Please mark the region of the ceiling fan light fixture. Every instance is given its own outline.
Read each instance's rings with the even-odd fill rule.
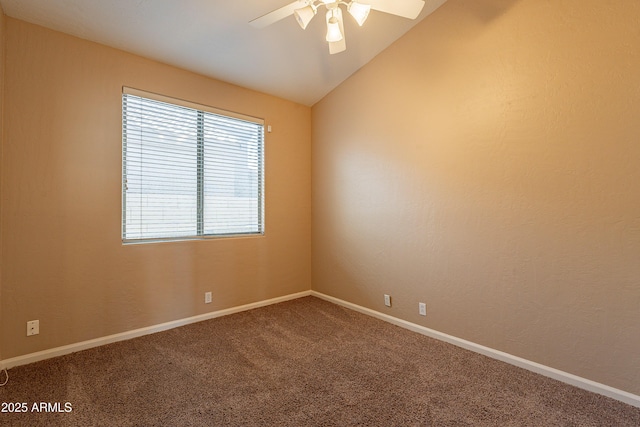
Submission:
[[[337,42],[343,39],[343,35],[340,28],[340,13],[334,13],[334,10],[328,10],[326,17],[327,23],[327,27],[326,42]],[[339,9],[334,9],[339,12]]]
[[[330,54],[340,53],[346,50],[345,36],[342,6],[351,14],[359,26],[363,26],[371,10],[379,11],[409,19],[416,19],[420,14],[425,4],[425,0],[295,0],[295,1],[251,21],[251,25],[257,28],[263,28],[293,14],[304,31],[321,6],[327,8],[326,21],[327,27],[326,40],[328,41]]]
[[[302,29],[306,29],[306,28],[309,23],[313,18],[317,12],[317,8],[312,5],[308,5],[304,7],[294,10],[294,14],[296,19],[298,23]]]
[[[347,9],[348,11],[360,26],[362,26],[366,20],[368,16],[372,6],[353,1],[347,5]]]

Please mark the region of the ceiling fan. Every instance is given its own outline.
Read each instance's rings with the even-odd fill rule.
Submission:
[[[341,5],[346,9],[359,25],[363,25],[372,9],[414,20],[420,13],[424,5],[424,0],[298,0],[251,21],[250,25],[259,28],[263,28],[289,16],[293,14],[299,24],[304,30],[321,7],[326,7],[326,18],[327,30],[326,39],[329,45],[330,54],[335,54],[346,50],[346,44],[345,40]]]

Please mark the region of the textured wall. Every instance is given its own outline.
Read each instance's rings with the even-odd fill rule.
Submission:
[[[640,3],[633,0],[606,2],[595,0],[485,0],[473,1],[451,0],[312,108],[313,289],[367,307],[633,393],[640,394],[640,71]],[[428,317],[418,316],[418,301],[427,302]],[[382,293],[392,294],[394,307],[384,308]]]
[[[6,22],[6,79],[2,179],[2,346],[4,359],[32,352],[310,289],[310,108],[206,78],[99,45],[8,18]],[[263,118],[273,127],[273,133],[266,135],[266,233],[265,237],[208,240],[122,246],[121,241],[121,89],[124,85]],[[40,319],[40,335],[26,338],[26,320]],[[204,305],[204,291],[213,291],[213,304]]]

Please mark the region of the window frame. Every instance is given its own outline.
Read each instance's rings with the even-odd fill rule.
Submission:
[[[261,237],[265,235],[265,137],[265,119],[222,109],[181,99],[128,87],[123,85],[121,97],[122,124],[121,203],[121,238],[124,245],[132,244],[155,243],[178,241],[203,240],[246,237]],[[204,138],[200,138],[200,123],[206,113],[252,123],[261,126],[260,139],[258,146],[258,223],[258,232],[219,233],[204,234],[205,225],[203,216],[204,196],[204,182],[197,178],[195,191],[197,195],[197,214],[195,219],[196,235],[132,238],[126,238],[126,200],[127,196],[126,153],[126,123],[124,105],[125,94],[194,110],[197,114],[198,125],[197,138],[198,161],[196,166],[198,178],[203,174],[204,158],[203,154],[205,146]]]

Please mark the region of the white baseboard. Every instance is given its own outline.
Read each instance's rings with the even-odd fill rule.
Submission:
[[[624,403],[640,408],[640,396],[562,371],[500,351],[487,347],[453,336],[373,310],[315,291],[311,291],[311,295],[401,327],[457,346],[525,369],[579,388],[615,399]]]
[[[270,305],[311,295],[404,328],[475,352],[528,370],[543,375],[588,391],[600,394],[640,408],[640,396],[599,383],[503,352],[462,339],[367,308],[315,291],[305,291],[293,294],[212,312],[108,336],[59,347],[16,357],[0,361],[0,366],[9,369],[13,367],[27,364],[115,342],[122,341],[198,322]]]
[[[297,293],[221,310],[151,326],[81,342],[16,357],[0,361],[0,366],[8,369],[14,367],[68,354],[95,347],[115,342],[122,341],[198,322],[228,315],[274,304],[307,296],[311,295],[311,291],[304,291]]]

